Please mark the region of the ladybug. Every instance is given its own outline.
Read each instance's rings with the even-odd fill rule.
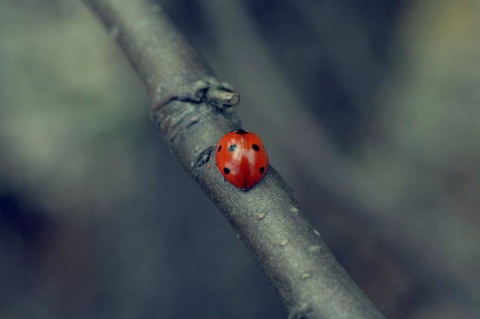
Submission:
[[[224,178],[238,188],[245,190],[249,189],[256,185],[263,177],[266,173],[268,168],[268,155],[259,136],[251,132],[239,129],[230,132],[224,135],[218,142],[216,147],[215,156],[217,166]]]

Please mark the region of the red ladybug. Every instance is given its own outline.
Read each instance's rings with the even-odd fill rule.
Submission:
[[[261,140],[256,134],[242,130],[234,130],[224,135],[217,144],[216,151],[216,160],[217,166],[225,179],[235,186],[242,189],[250,189],[262,179],[268,168],[268,156]]]

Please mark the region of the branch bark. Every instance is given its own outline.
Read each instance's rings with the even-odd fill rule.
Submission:
[[[289,318],[358,318],[384,318],[381,314],[343,270],[307,219],[303,216],[292,194],[291,188],[271,166],[263,180],[250,191],[242,191],[225,182],[215,165],[212,152],[217,141],[226,132],[241,127],[234,106],[239,101],[238,96],[228,85],[219,82],[211,70],[173,26],[160,7],[145,0],[83,0],[98,16],[122,48],[143,81],[152,101],[152,117],[175,155],[218,207],[261,266],[281,297],[290,314]]]

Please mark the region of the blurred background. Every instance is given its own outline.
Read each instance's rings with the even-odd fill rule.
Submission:
[[[480,4],[475,0],[382,1],[378,0],[274,0],[161,0],[162,5],[180,29],[224,81],[230,82],[243,98],[238,108],[245,129],[259,133],[268,149],[271,162],[293,187],[301,206],[344,268],[389,319],[480,318]],[[287,318],[287,314],[262,272],[226,221],[172,155],[149,119],[147,95],[124,55],[80,0],[0,0],[0,318],[206,318],[210,319]]]

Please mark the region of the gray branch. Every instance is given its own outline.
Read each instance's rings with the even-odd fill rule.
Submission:
[[[143,0],[84,0],[97,15],[120,45],[143,81],[152,101],[152,116],[172,150],[190,174],[219,208],[256,259],[280,295],[292,318],[364,318],[373,319],[384,317],[343,270],[307,219],[302,214],[292,194],[292,190],[271,165],[265,178],[250,191],[242,191],[227,183],[217,169],[212,154],[215,144],[222,135],[241,126],[234,107],[239,101],[238,95],[227,85],[218,81],[211,70],[173,26],[160,7]]]

